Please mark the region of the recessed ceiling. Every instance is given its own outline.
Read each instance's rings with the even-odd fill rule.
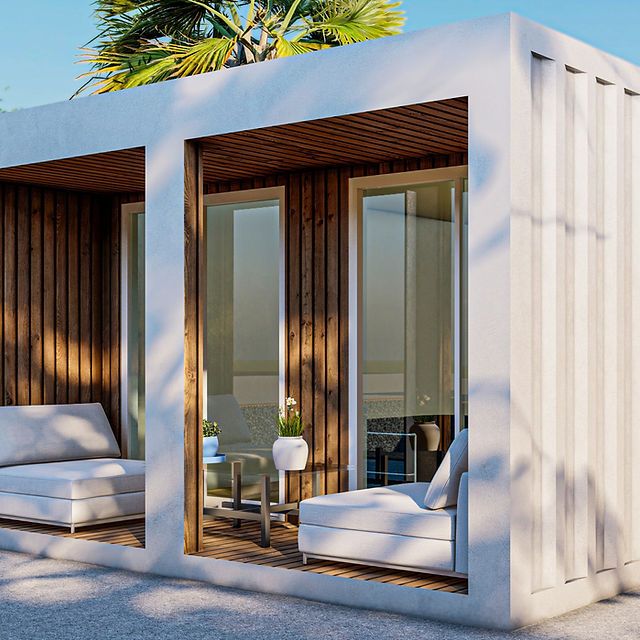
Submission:
[[[143,148],[130,149],[20,166],[0,170],[0,181],[5,182],[25,183],[47,187],[62,188],[93,192],[121,193],[126,192],[143,192],[145,188],[145,156]]]
[[[215,136],[202,139],[204,177],[206,181],[236,180],[308,168],[385,162],[405,158],[417,158],[435,154],[446,154],[454,152],[466,152],[468,136],[467,111],[467,98],[455,99],[330,118]]]
[[[318,167],[374,163],[467,151],[468,137],[467,98],[448,100],[394,108],[201,138],[204,180],[208,182],[237,180]],[[13,182],[94,192],[143,192],[145,185],[145,156],[143,148],[130,149],[10,168],[0,169],[0,181]]]

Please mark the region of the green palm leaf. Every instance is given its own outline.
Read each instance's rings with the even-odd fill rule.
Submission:
[[[400,6],[400,2],[388,0],[333,0],[313,19],[307,22],[311,33],[320,32],[327,40],[334,40],[343,45],[398,34],[404,22],[403,12],[395,10]]]
[[[234,50],[236,43],[233,39],[219,38],[207,38],[192,45],[170,45],[165,48],[171,52],[174,65],[172,77],[183,77],[205,73],[223,68]]]
[[[79,76],[87,80],[78,93],[87,89],[100,93],[213,71],[226,67],[312,52],[323,48],[348,44],[400,33],[404,18],[397,0],[95,0],[99,33],[83,50],[80,61],[90,65],[90,71]]]

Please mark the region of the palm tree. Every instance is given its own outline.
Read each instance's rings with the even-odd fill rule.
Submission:
[[[84,50],[81,60],[91,65],[92,70],[80,77],[88,79],[79,92],[89,90],[93,93],[103,93],[270,59],[300,54],[325,48],[358,42],[399,33],[404,22],[403,12],[397,9],[402,2],[395,0],[96,0],[96,13],[100,33]]]

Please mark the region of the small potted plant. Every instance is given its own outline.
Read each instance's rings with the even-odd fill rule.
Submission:
[[[202,423],[203,437],[203,457],[208,458],[215,457],[217,454],[219,443],[218,436],[222,431],[217,422],[206,419],[203,419]]]
[[[299,411],[295,408],[297,403],[293,397],[287,397],[284,406],[279,408],[278,423],[278,437],[273,446],[273,457],[275,466],[278,470],[289,471],[302,470],[306,467],[308,456],[308,446],[302,435],[304,428]]]

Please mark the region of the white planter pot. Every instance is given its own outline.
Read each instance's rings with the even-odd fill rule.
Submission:
[[[433,420],[428,422],[418,423],[415,425],[417,429],[422,434],[427,451],[437,451],[440,441],[441,434],[438,426]]]
[[[303,470],[306,466],[309,451],[307,443],[301,435],[297,437],[279,437],[274,443],[272,448],[274,464],[278,470],[289,471]]]

